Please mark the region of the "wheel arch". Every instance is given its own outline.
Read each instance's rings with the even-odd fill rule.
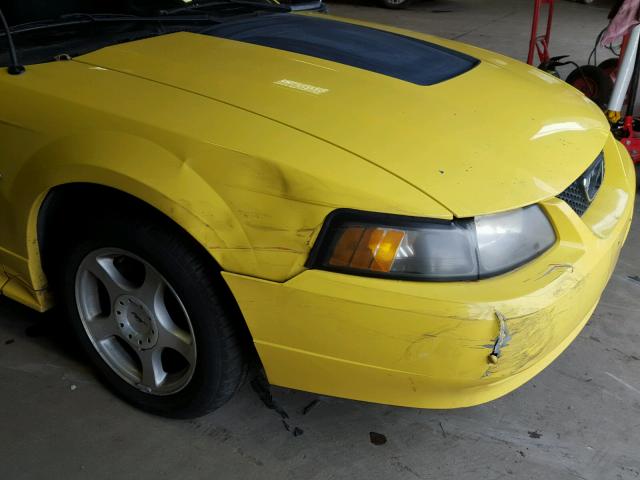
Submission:
[[[29,268],[34,286],[34,290],[47,289],[47,273],[50,268],[60,242],[73,241],[69,236],[71,223],[81,222],[84,215],[97,214],[106,208],[122,211],[136,211],[142,219],[152,217],[169,225],[183,234],[209,263],[213,269],[219,272],[222,268],[211,242],[221,242],[214,231],[206,232],[202,230],[211,228],[200,221],[198,217],[184,208],[179,208],[176,204],[165,197],[163,201],[154,204],[120,189],[102,184],[86,182],[74,182],[58,185],[51,188],[39,197],[34,207],[31,222],[34,226],[28,229],[36,236],[29,244],[31,248],[29,254]]]
[[[53,261],[56,257],[58,242],[72,240],[65,235],[70,232],[69,223],[77,220],[77,216],[86,214],[85,209],[90,205],[97,206],[99,212],[103,208],[117,209],[117,211],[134,211],[136,216],[160,222],[181,234],[183,238],[189,242],[192,249],[209,266],[211,273],[211,280],[223,301],[221,305],[230,319],[235,323],[249,359],[258,356],[253,349],[253,341],[247,325],[231,290],[221,275],[222,267],[210,250],[204,245],[182,224],[160,209],[149,203],[124,191],[106,185],[83,182],[77,182],[54,186],[43,195],[36,211],[34,230],[38,241],[33,243],[38,246],[35,256],[38,264],[33,267],[38,269],[45,279],[50,276],[46,274],[56,267]],[[53,296],[46,295],[50,305],[43,305],[42,311],[53,305]],[[176,216],[180,219],[183,215],[193,216],[187,212]]]
[[[218,192],[210,177],[215,168],[205,174],[191,167],[186,155],[148,139],[122,132],[99,131],[59,138],[41,147],[26,158],[11,178],[4,179],[8,189],[7,197],[12,206],[12,221],[8,249],[7,266],[15,280],[15,290],[3,293],[41,311],[48,308],[47,279],[42,266],[41,249],[47,240],[47,224],[45,220],[60,202],[66,203],[72,212],[85,210],[99,198],[118,198],[118,205],[137,204],[144,210],[162,215],[186,233],[223,269],[238,272],[244,268],[253,269],[256,263],[243,226],[226,201]]]
[[[146,201],[123,190],[102,184],[86,182],[74,182],[55,186],[42,195],[39,205],[35,210],[35,218],[37,242],[41,263],[45,262],[45,257],[53,252],[51,250],[64,234],[69,222],[80,222],[83,215],[98,214],[105,209],[113,209],[119,211],[135,209],[142,217],[151,216],[171,224],[172,228],[179,230],[209,257],[219,271],[221,268],[219,262],[202,241],[198,241],[198,230],[187,226],[191,223],[182,218],[186,216],[193,217],[185,210],[182,215],[173,208],[159,208],[153,204]]]

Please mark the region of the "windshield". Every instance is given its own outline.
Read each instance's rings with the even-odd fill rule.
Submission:
[[[254,2],[239,0],[197,1],[169,0],[57,0],[0,0],[0,6],[11,29],[20,62],[24,65],[47,62],[62,58],[69,59],[111,45],[181,31],[199,32],[214,25],[244,16],[264,15],[288,9],[268,0]],[[0,66],[6,66],[9,62],[9,53],[5,33],[0,30]]]

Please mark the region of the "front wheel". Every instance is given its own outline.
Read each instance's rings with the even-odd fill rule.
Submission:
[[[224,307],[216,272],[183,232],[161,222],[106,214],[77,233],[78,241],[59,256],[64,260],[58,263],[56,284],[72,327],[89,358],[108,385],[120,396],[134,405],[152,413],[173,417],[188,418],[202,415],[220,406],[230,398],[241,383],[245,369],[241,336]]]

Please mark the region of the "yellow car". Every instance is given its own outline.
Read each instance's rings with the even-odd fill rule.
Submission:
[[[528,381],[557,357],[578,334],[594,310],[613,269],[631,222],[635,181],[633,165],[596,105],[557,79],[517,61],[478,48],[417,33],[314,14],[288,12],[285,7],[228,1],[197,4],[165,0],[162,11],[107,11],[36,20],[7,11],[10,35],[1,34],[3,68],[0,76],[0,285],[3,295],[43,312],[56,304],[62,306],[90,360],[117,393],[138,407],[160,414],[188,418],[223,405],[241,384],[247,364],[257,355],[271,384],[346,398],[421,408],[454,408],[474,405],[500,397]]]

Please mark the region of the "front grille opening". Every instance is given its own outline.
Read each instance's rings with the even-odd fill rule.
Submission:
[[[578,215],[582,217],[594,201],[603,181],[605,172],[604,163],[604,156],[601,152],[600,154],[591,166],[563,192],[558,195],[559,198],[567,203]]]

